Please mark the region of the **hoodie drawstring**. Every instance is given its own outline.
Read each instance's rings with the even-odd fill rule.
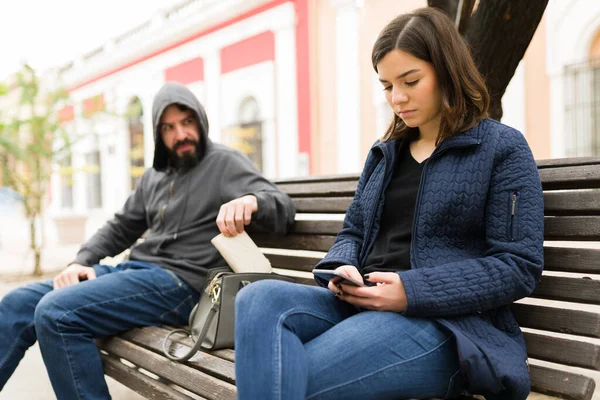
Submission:
[[[180,217],[174,232],[173,234],[168,233],[158,245],[157,248],[157,252],[161,252],[162,248],[166,241],[171,241],[169,240],[175,241],[177,238],[186,212],[189,199],[189,195],[190,185],[186,185],[186,192],[184,196],[184,203],[182,213],[180,213]],[[190,180],[185,177],[181,181]],[[164,220],[163,223],[164,225]]]

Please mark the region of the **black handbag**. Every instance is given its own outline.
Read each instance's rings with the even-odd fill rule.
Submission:
[[[271,279],[294,282],[294,278],[270,273],[246,273],[218,272],[204,289],[199,302],[193,309],[189,318],[189,331],[185,329],[175,329],[168,334],[163,343],[163,352],[166,357],[174,361],[188,361],[201,347],[208,350],[215,350],[225,348],[232,348],[234,344],[234,307],[235,297],[240,290],[249,284],[260,280]],[[180,357],[171,355],[168,350],[169,338],[176,333],[184,333],[192,337],[194,345],[188,353]]]

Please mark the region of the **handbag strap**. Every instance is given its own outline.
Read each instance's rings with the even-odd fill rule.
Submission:
[[[171,360],[175,361],[184,362],[189,360],[200,348],[211,324],[217,312],[220,302],[212,303],[212,306],[208,313],[206,320],[201,332],[195,342],[193,347],[184,355],[180,357],[175,356],[170,354],[168,350],[167,345],[169,339],[173,334],[178,333],[184,333],[189,335],[189,331],[182,329],[177,329],[173,330],[168,334],[163,343],[163,352],[165,356]]]

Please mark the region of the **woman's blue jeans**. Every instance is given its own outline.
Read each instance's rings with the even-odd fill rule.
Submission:
[[[4,296],[0,302],[0,391],[12,374],[28,348],[38,340],[44,362],[58,400],[91,399],[111,399],[105,382],[102,363],[94,338],[113,335],[140,326],[187,323],[189,314],[199,298],[199,294],[173,273],[155,265],[137,261],[127,261],[114,268],[102,265],[94,266],[98,279],[83,282],[64,288],[53,290],[52,281],[31,284],[14,290]]]
[[[239,292],[236,301],[235,339],[236,353],[236,377],[239,400],[272,399],[290,400],[299,399],[398,399],[402,398],[451,397],[459,394],[466,385],[461,372],[454,338],[431,319],[411,318],[393,312],[365,311],[359,312],[355,307],[338,299],[327,289],[271,280],[254,282]]]

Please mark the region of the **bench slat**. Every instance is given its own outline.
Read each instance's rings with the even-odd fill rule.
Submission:
[[[101,356],[103,363],[105,374],[111,377],[122,384],[130,388],[147,399],[158,400],[195,400],[190,397],[172,388],[166,384],[150,377],[138,371],[137,369],[128,367],[118,360],[103,354]]]
[[[305,183],[330,182],[351,181],[355,181],[357,182],[359,178],[359,174],[355,173],[350,174],[326,175],[305,176],[301,177],[286,178],[274,180],[273,182],[278,185]]]
[[[536,160],[536,163],[539,169],[572,166],[587,165],[600,164],[600,157],[574,157],[570,158],[546,159],[540,160]]]
[[[165,326],[146,326],[148,327],[135,328],[120,335],[122,337],[132,342],[141,344],[146,343],[155,343],[151,345],[149,344],[146,346],[162,354],[162,339],[172,330],[177,327]],[[203,352],[230,362],[234,362],[234,355],[233,350],[226,349],[210,351],[203,350]],[[191,348],[193,345],[193,341],[187,336],[183,337],[183,336],[174,335],[172,340],[185,345]],[[159,344],[146,340],[146,336],[157,337],[161,340]]]
[[[103,343],[102,348],[112,354],[130,361],[134,364],[141,366],[145,369],[210,400],[219,400],[234,399],[236,396],[236,387],[233,385],[201,372],[181,363],[171,361],[160,355],[118,337],[111,337]]]
[[[553,247],[544,247],[544,269],[548,271],[556,271],[576,273],[581,273],[600,274],[600,249],[586,249]],[[277,268],[301,271],[310,272],[322,258],[316,257],[295,256],[276,254],[270,254],[266,253],[265,255],[270,261],[273,266]]]
[[[595,381],[591,378],[585,376],[557,370],[540,366],[531,366],[530,372],[532,383],[532,389],[536,392],[572,400],[591,400],[595,389]]]
[[[581,217],[573,216],[562,216],[558,217],[546,217],[544,220],[544,236],[546,240],[561,240],[592,241],[600,240],[600,216],[585,216]]]
[[[595,190],[593,191],[581,191],[559,192],[548,192],[544,193],[544,207],[546,216],[553,215],[600,215],[600,191]]]
[[[300,220],[295,222],[294,226],[291,232],[295,234],[310,234],[331,235],[336,236],[343,227],[343,221],[311,220]]]
[[[600,281],[591,279],[560,277],[544,275],[531,297],[573,302],[592,304],[600,304]]]
[[[235,368],[233,363],[235,358],[235,354],[233,349],[224,349],[213,351],[209,351],[202,349],[191,358],[185,364],[195,369],[224,380],[235,385]],[[150,327],[136,328],[119,336],[135,344],[157,353],[162,356],[162,343],[166,335],[175,327],[166,327],[148,326]],[[193,347],[194,343],[189,336],[181,334],[175,334],[170,338],[174,344],[170,348],[171,354],[182,356],[186,352]]]
[[[556,271],[578,273],[600,274],[600,249],[567,248],[559,247],[544,247],[544,269],[550,271]],[[273,266],[279,268],[310,272],[310,265],[314,265],[321,260],[317,257],[303,257],[274,254],[265,254],[266,257],[270,259]],[[327,236],[327,241],[331,241],[333,237]],[[330,247],[326,247],[323,251],[327,251]],[[266,247],[276,247],[274,246],[263,246]]]
[[[542,183],[543,190],[583,189],[590,188],[600,188],[600,165],[594,164],[592,165],[586,165],[551,168],[544,168],[538,169]]]
[[[315,265],[322,259],[315,257],[300,257],[284,255],[274,254],[264,254],[270,261],[272,266],[276,268],[300,271],[311,272]]]
[[[600,240],[600,216],[558,216],[556,217],[548,217],[544,218],[545,240],[570,240],[591,241]],[[320,220],[316,221],[310,220],[300,220],[295,222],[291,232],[293,234],[312,234],[331,235],[335,236],[343,228],[343,221],[334,221]],[[286,246],[278,246],[277,247],[283,248]],[[282,239],[281,237],[275,237]]]
[[[544,269],[551,271],[558,271],[582,273],[600,273],[600,249],[569,248],[559,247],[544,247]]]
[[[531,332],[524,332],[525,341],[527,346],[528,357],[551,362],[595,370],[600,370],[600,346],[590,343],[549,336]]]
[[[600,274],[600,249],[565,248],[561,247],[544,247],[544,269],[550,271],[556,271],[576,273],[581,273]],[[310,272],[307,266],[314,262],[318,262],[321,258],[311,257],[300,257],[269,254],[264,254],[270,259],[272,264],[278,268],[291,269],[296,269],[302,271]],[[316,246],[323,249],[321,250],[313,248],[310,250],[324,251],[328,251],[335,237],[331,236],[327,236],[323,240],[329,243],[322,246]],[[268,244],[266,239],[256,237],[256,242],[261,241],[261,243]],[[274,242],[270,246],[265,245],[262,247],[267,247],[278,248]]]
[[[328,235],[312,235],[308,234],[304,235],[296,234],[290,234],[283,236],[279,236],[264,234],[254,233],[250,235],[259,247],[276,248],[296,250],[307,250],[327,252],[333,244],[336,236]]]
[[[315,181],[308,181],[304,183],[277,183],[278,188],[292,197],[320,197],[325,196],[332,197],[353,196],[357,186],[357,180],[321,182],[317,180]]]
[[[573,192],[548,192],[544,193],[544,206],[546,216],[587,215],[600,215],[600,193],[597,191],[575,191]],[[347,196],[345,197],[292,197],[297,213],[337,213],[344,214],[352,201],[353,197]]]
[[[548,217],[544,219],[545,233],[546,240],[583,240],[587,241],[600,240],[600,216],[561,216],[557,217]],[[331,235],[335,236],[343,228],[343,221],[334,221],[320,220],[316,221],[310,220],[298,220],[295,224],[291,232],[294,234],[312,234]]]
[[[520,303],[516,303],[511,306],[519,326],[536,329],[564,333],[600,338],[600,314],[585,311],[572,310]]]
[[[293,198],[293,202],[295,203],[297,213],[338,213],[342,214],[345,213],[353,198],[354,197],[339,197],[331,198],[321,197],[323,198],[315,197],[305,197],[303,198]]]
[[[171,330],[176,327],[150,326],[149,327],[137,328],[127,332],[127,337],[123,334],[119,335],[127,340],[156,352],[162,355],[162,341]],[[228,368],[232,368],[235,357],[234,349],[225,349],[210,351],[201,348],[201,354],[209,356],[214,356],[227,362]],[[211,364],[206,364],[205,359],[199,358],[196,355],[186,362],[191,366],[200,369],[206,369],[210,374],[217,375],[217,370],[211,367]],[[190,337],[182,334],[176,334],[172,336],[172,341],[185,346],[189,349],[193,347],[194,343]],[[225,373],[226,379],[233,381],[235,380],[233,368]]]
[[[224,359],[214,352],[210,352],[200,351],[186,363],[195,368],[208,374],[234,384],[235,376],[234,367],[232,363],[233,359],[232,351],[228,351],[227,358]],[[170,330],[160,327],[146,327],[132,330],[118,336],[135,344],[162,354],[163,342]],[[193,341],[187,336],[181,334],[171,336],[172,343],[170,347],[170,353],[181,357],[189,348],[193,347]],[[222,356],[224,351],[220,351]]]

